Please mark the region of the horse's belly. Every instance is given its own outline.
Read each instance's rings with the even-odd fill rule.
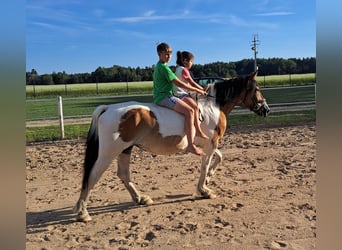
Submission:
[[[150,135],[146,137],[138,143],[136,144],[140,147],[145,150],[150,151],[156,154],[164,155],[173,154],[179,152],[183,150],[187,147],[188,143],[186,138],[185,136],[173,135],[163,137],[159,134],[157,135]]]

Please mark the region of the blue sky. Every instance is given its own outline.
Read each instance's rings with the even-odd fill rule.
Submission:
[[[174,52],[181,50],[191,51],[195,56],[194,64],[205,64],[219,61],[228,62],[251,58],[254,56],[251,46],[254,34],[257,34],[259,41],[257,58],[299,58],[316,56],[316,8],[315,1],[309,0],[241,0],[237,1],[229,0],[201,0],[171,1],[149,0],[143,1],[133,0],[129,1],[89,0],[85,1],[77,0],[26,0],[26,71],[36,70],[41,74],[64,71],[68,73],[90,73],[98,67],[110,67],[114,65],[137,67],[151,66],[157,62],[156,46],[157,42],[166,42],[170,44]],[[169,65],[174,65],[177,57],[175,52]]]

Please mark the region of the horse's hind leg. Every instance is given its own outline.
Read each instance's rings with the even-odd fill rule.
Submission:
[[[87,202],[89,194],[91,190],[100,178],[105,171],[110,165],[112,161],[113,157],[108,155],[106,156],[99,156],[94,165],[92,169],[86,186],[83,186],[81,192],[80,197],[75,207],[74,206],[74,211],[77,212],[77,220],[80,221],[86,222],[91,220],[91,218],[87,210]]]
[[[118,157],[118,170],[117,174],[120,179],[124,184],[126,188],[129,192],[131,196],[133,201],[137,204],[142,205],[148,205],[153,203],[152,199],[148,196],[144,195],[140,195],[134,185],[131,181],[130,176],[130,171],[129,166],[130,162],[130,158],[132,147],[130,147],[122,152]]]

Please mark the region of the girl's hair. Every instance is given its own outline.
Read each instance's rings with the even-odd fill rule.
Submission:
[[[177,59],[176,64],[180,66],[185,66],[184,64],[184,60],[188,60],[189,61],[194,59],[194,55],[190,52],[186,51],[177,51]]]

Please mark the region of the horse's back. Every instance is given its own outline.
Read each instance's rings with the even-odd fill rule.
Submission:
[[[120,122],[122,122],[124,117],[126,117],[129,113],[130,115],[134,114],[142,116],[146,119],[150,120],[149,123],[153,120],[158,124],[159,133],[163,136],[178,135],[184,135],[184,116],[170,109],[162,107],[153,103],[145,103],[133,101],[129,101],[131,102],[126,102],[108,105],[106,111],[103,115],[102,122],[111,123],[117,124],[117,129],[121,128],[120,127]]]

